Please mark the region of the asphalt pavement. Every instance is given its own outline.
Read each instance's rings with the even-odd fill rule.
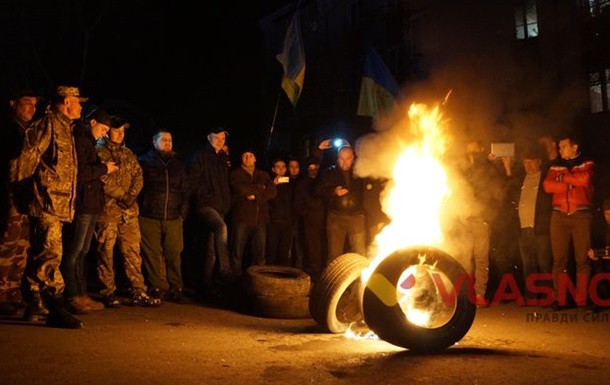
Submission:
[[[594,314],[577,309],[554,312],[544,309],[519,307],[512,303],[478,309],[474,323],[464,338],[451,348],[428,354],[416,353],[377,339],[357,340],[340,335],[326,333],[311,319],[271,319],[254,316],[245,308],[191,302],[185,305],[165,303],[159,308],[130,308],[108,309],[81,316],[86,326],[79,330],[64,330],[45,327],[42,322],[26,323],[14,318],[0,319],[0,385],[11,385],[164,384],[443,384],[605,384],[610,376],[610,309]]]

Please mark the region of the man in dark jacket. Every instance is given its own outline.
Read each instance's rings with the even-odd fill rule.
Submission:
[[[326,213],[324,204],[321,198],[317,196],[315,191],[318,180],[320,161],[317,157],[311,156],[306,159],[305,164],[307,172],[307,176],[297,182],[295,190],[294,206],[298,214],[304,242],[305,256],[304,261],[304,270],[310,274],[312,280],[317,280],[320,276],[326,260],[326,229],[325,227]]]
[[[255,167],[256,157],[252,150],[247,150],[242,153],[241,160],[241,166],[230,173],[230,184],[232,192],[232,212],[231,216],[232,222],[231,257],[231,267],[235,276],[241,276],[243,272],[243,256],[246,245],[251,237],[252,253],[252,264],[265,265],[266,226],[269,222],[268,202],[276,196],[277,190],[268,173]]]
[[[110,116],[107,112],[101,109],[97,109],[90,114],[86,122],[75,129],[74,138],[78,164],[75,215],[74,220],[66,230],[71,231],[71,236],[66,243],[65,254],[62,259],[61,269],[65,284],[64,296],[67,302],[69,310],[75,314],[85,314],[93,310],[100,310],[104,308],[103,304],[90,298],[87,291],[86,268],[86,257],[89,251],[97,220],[104,208],[104,196],[102,176],[114,172],[119,169],[114,162],[102,163],[96,151],[96,141],[106,135],[111,125]]]
[[[173,150],[172,135],[167,129],[161,129],[154,134],[153,139],[154,148],[138,158],[142,169],[144,182],[140,197],[140,214],[139,219],[142,241],[143,262],[149,284],[150,294],[155,298],[164,298],[163,282],[165,277],[161,277],[161,262],[165,262],[169,292],[166,298],[170,302],[183,303],[187,301],[183,293],[183,284],[181,272],[181,253],[183,249],[183,220],[188,214],[188,207],[189,186],[187,182],[186,167],[178,155]]]
[[[345,252],[346,236],[349,240],[350,251],[366,256],[366,214],[364,204],[364,191],[363,180],[353,174],[353,167],[355,156],[353,149],[347,145],[338,149],[337,163],[324,171],[321,175],[316,190],[317,194],[326,202],[327,214],[328,263]]]
[[[188,167],[188,179],[194,189],[195,209],[197,216],[203,226],[207,236],[206,249],[203,266],[204,268],[202,294],[207,295],[214,290],[214,271],[217,262],[220,278],[226,278],[231,274],[229,258],[228,237],[228,230],[225,218],[230,209],[231,201],[227,155],[223,149],[229,132],[217,126],[208,135],[205,147],[195,153]]]

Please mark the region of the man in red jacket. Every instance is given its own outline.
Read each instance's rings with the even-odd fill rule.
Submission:
[[[577,294],[574,299],[578,306],[586,307],[590,269],[587,253],[591,245],[591,228],[593,216],[592,212],[594,188],[594,181],[596,166],[594,162],[583,157],[579,148],[579,143],[573,136],[564,136],[559,139],[560,159],[551,166],[544,181],[544,191],[553,194],[552,201],[553,211],[551,215],[550,233],[553,258],[553,277],[557,302],[554,308],[560,308],[565,305],[566,298],[561,298],[557,296],[560,292],[560,288],[566,284],[568,276],[567,271],[570,244],[572,240],[576,267]]]

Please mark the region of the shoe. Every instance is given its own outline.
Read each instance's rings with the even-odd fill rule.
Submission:
[[[83,314],[89,314],[93,310],[86,301],[83,296],[75,296],[67,300],[67,309],[70,313],[82,315]]]
[[[87,304],[91,309],[95,311],[102,310],[105,308],[104,304],[98,301],[93,300],[89,295],[83,295],[82,298],[83,302]]]
[[[157,298],[153,298],[142,291],[134,291],[130,298],[125,302],[125,305],[130,306],[153,307],[159,307],[161,304],[161,300]]]
[[[48,316],[49,312],[47,308],[45,307],[39,294],[40,293],[32,293],[31,298],[27,301],[22,320],[29,322],[34,322],[39,320],[40,318]]]
[[[476,297],[475,304],[478,308],[485,307],[489,307],[489,303],[485,297],[481,295],[477,295]]]
[[[185,296],[182,290],[183,289],[175,289],[171,291],[170,292],[167,297],[167,301],[179,304],[184,304],[189,303],[189,301]]]
[[[117,298],[116,298],[114,294],[110,294],[105,296],[102,298],[102,304],[107,308],[119,308],[122,306],[121,305]]]
[[[62,307],[53,310],[49,312],[48,318],[46,322],[46,326],[59,328],[72,329],[81,329],[84,325],[82,321],[72,315],[69,311]]]
[[[158,288],[154,288],[149,291],[149,296],[150,296],[156,299],[162,300],[163,298],[163,292]]]

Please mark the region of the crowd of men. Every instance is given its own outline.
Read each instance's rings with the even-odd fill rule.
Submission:
[[[354,149],[347,144],[338,150],[337,163],[320,173],[321,155],[308,157],[304,163],[308,175],[302,175],[300,159],[275,159],[271,170],[258,169],[256,151],[248,148],[241,152],[241,164],[231,168],[227,145],[228,131],[218,126],[210,129],[203,147],[186,157],[174,151],[171,131],[163,127],[153,134],[151,149],[138,156],[127,147],[124,140],[130,126],[128,121],[99,108],[82,117],[83,103],[88,101],[75,86],[58,86],[42,117],[34,119],[40,98],[27,89],[11,97],[10,140],[5,143],[3,207],[3,236],[0,246],[0,307],[3,314],[16,314],[22,307],[25,320],[46,319],[46,325],[64,328],[80,328],[83,324],[77,315],[120,305],[158,307],[164,300],[180,303],[190,302],[185,295],[183,251],[185,242],[184,222],[196,223],[197,239],[203,239],[204,250],[196,257],[201,259],[201,273],[196,275],[195,289],[204,297],[218,294],[222,285],[239,280],[247,267],[253,264],[271,264],[298,267],[317,279],[325,265],[347,249],[366,254],[366,243],[371,241],[367,221],[367,207],[379,207],[365,203],[374,185],[353,175]],[[116,260],[121,262],[121,274],[126,277],[126,288],[118,287]],[[97,275],[95,285],[86,266],[88,259],[95,262]],[[125,301],[116,293],[124,288],[127,294]],[[326,140],[319,149],[333,147]],[[93,286],[97,286],[95,296],[88,295]],[[328,251],[326,239],[333,239]],[[380,218],[379,212],[369,217]]]
[[[138,156],[124,144],[130,125],[125,119],[99,108],[82,117],[82,103],[88,101],[75,86],[58,86],[42,117],[34,119],[41,98],[27,89],[14,94],[9,103],[11,115],[6,125],[7,140],[3,142],[3,179],[0,254],[0,313],[11,315],[22,309],[25,320],[45,318],[48,326],[75,329],[84,326],[78,315],[123,305],[157,307],[164,301],[186,303],[183,254],[186,242],[195,241],[185,236],[185,222],[195,225],[192,232],[203,247],[197,255],[201,269],[195,273],[195,288],[202,297],[216,296],[226,283],[239,281],[247,266],[266,264],[290,266],[305,270],[315,282],[329,262],[348,251],[365,255],[379,230],[388,222],[379,200],[385,181],[354,175],[355,149],[345,141],[335,149],[332,166],[322,167],[323,151],[334,147],[328,139],[303,161],[294,157],[273,159],[270,171],[257,167],[257,151],[248,148],[240,152],[241,163],[232,168],[226,143],[230,133],[220,126],[209,129],[204,146],[186,157],[174,150],[171,130],[162,127],[154,133],[150,150]],[[463,173],[479,206],[462,219],[463,236],[468,248],[457,252],[471,259],[477,306],[487,306],[491,249],[510,251],[510,242],[518,245],[524,279],[536,273],[552,273],[554,290],[558,290],[568,270],[568,258],[574,255],[577,279],[585,287],[591,278],[591,263],[598,258],[591,247],[596,164],[582,156],[577,138],[564,135],[546,147],[549,152],[543,156],[538,145],[523,152],[523,169],[514,167],[511,156],[496,158],[488,154],[477,140],[467,144]],[[88,294],[94,285],[86,266],[89,259],[95,261],[97,284],[95,299]],[[579,291],[575,302],[584,308],[590,304],[587,292]],[[116,261],[121,261],[121,271],[127,282],[118,282]],[[504,205],[513,215],[502,216]],[[120,300],[119,290],[126,292],[126,300]],[[565,303],[556,302],[554,306],[560,309]],[[535,299],[539,293],[526,293]]]

